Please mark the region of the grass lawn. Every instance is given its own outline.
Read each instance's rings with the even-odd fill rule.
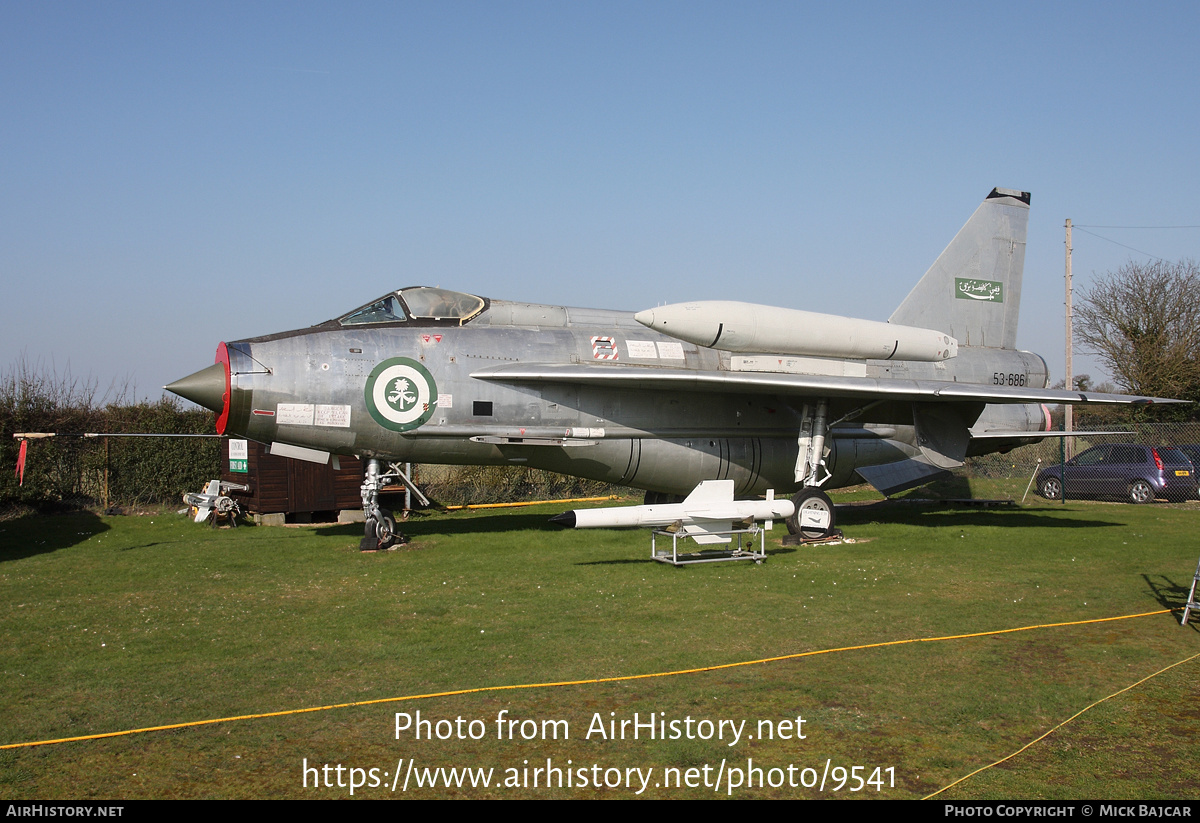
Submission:
[[[546,522],[563,505],[421,516],[404,526],[413,543],[393,553],[359,554],[357,527],[207,529],[171,512],[118,518],[83,513],[0,522],[0,745],[453,690],[666,672],[888,641],[988,632],[980,637],[848,651],[668,677],[436,697],[0,751],[0,792],[10,799],[349,797],[352,768],[356,797],[628,797],[683,797],[922,797],[1016,750],[1088,705],[1200,650],[1200,620],[1183,629],[1176,614],[1000,634],[1005,629],[1181,608],[1200,552],[1195,526],[1200,506],[1037,503],[1024,509],[979,510],[930,505],[857,506],[840,511],[840,524],[856,544],[797,549],[781,547],[782,528],[770,533],[767,563],[719,563],[676,569],[649,561],[648,531],[561,531]],[[1193,749],[1200,736],[1200,657],[1104,703],[1020,755],[955,786],[938,798],[1200,798]],[[418,787],[414,781],[437,767],[492,770],[490,786]],[[655,739],[632,733],[634,715],[657,723]],[[396,733],[397,711],[431,724]],[[410,781],[407,793],[390,788],[397,770]]]

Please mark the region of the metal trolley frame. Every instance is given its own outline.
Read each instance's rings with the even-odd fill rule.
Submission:
[[[694,539],[693,535],[677,530],[656,529],[652,531],[651,556],[653,560],[675,566],[680,566],[699,563],[746,560],[752,560],[757,564],[763,563],[767,557],[765,549],[765,529],[753,525],[749,528],[724,531],[707,532],[707,534],[737,536],[737,548],[713,549],[706,549],[680,554],[678,546],[679,539]],[[672,546],[670,553],[657,550],[656,539],[658,535],[671,536]],[[756,552],[753,539],[757,534],[760,544]],[[742,538],[746,536],[750,536],[744,547]]]

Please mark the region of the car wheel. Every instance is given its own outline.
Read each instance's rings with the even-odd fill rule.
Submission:
[[[1150,484],[1143,480],[1137,480],[1132,483],[1129,490],[1129,497],[1130,501],[1136,504],[1142,504],[1150,502],[1154,499],[1154,491]]]
[[[1044,479],[1041,483],[1039,489],[1041,496],[1049,500],[1056,500],[1061,499],[1062,493],[1062,486],[1059,478],[1052,476]]]
[[[830,498],[818,488],[804,488],[792,498],[795,509],[794,513],[785,520],[789,533],[799,535],[806,540],[818,540],[826,537],[833,531],[835,518],[834,507]]]

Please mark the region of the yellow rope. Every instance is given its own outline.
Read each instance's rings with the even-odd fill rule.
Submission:
[[[1167,666],[1130,685],[1091,704],[1015,751],[1003,758],[980,768],[927,796],[921,799],[928,800],[979,773],[1012,759],[1091,709],[1108,700],[1132,689],[1172,668],[1200,657],[1200,652],[1189,657]]]
[[[64,738],[0,745],[0,750],[100,739],[158,731],[194,727],[219,723],[275,717],[347,708],[424,699],[490,692],[610,683],[699,673],[797,659],[811,656],[908,644],[980,637],[1045,628],[1052,628],[1108,622],[1169,613],[1170,609],[1136,614],[1061,623],[1042,624],[990,631],[928,638],[915,638],[809,651],[753,660],[671,671],[578,680],[489,686],[350,702],[322,706],[219,718]]]
[[[598,502],[621,499],[616,495],[564,499],[554,500],[528,501],[504,503],[480,504],[452,505],[444,507],[448,510],[484,509],[518,507],[563,503],[590,502]]]

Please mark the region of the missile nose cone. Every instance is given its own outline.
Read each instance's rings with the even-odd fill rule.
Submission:
[[[576,516],[574,510],[565,512],[550,518],[550,522],[554,523],[564,528],[575,528],[576,524]]]
[[[224,364],[219,362],[163,387],[168,391],[218,413],[225,409],[226,373]]]
[[[653,328],[655,314],[653,309],[649,309],[638,312],[634,316],[635,320],[645,326]]]

